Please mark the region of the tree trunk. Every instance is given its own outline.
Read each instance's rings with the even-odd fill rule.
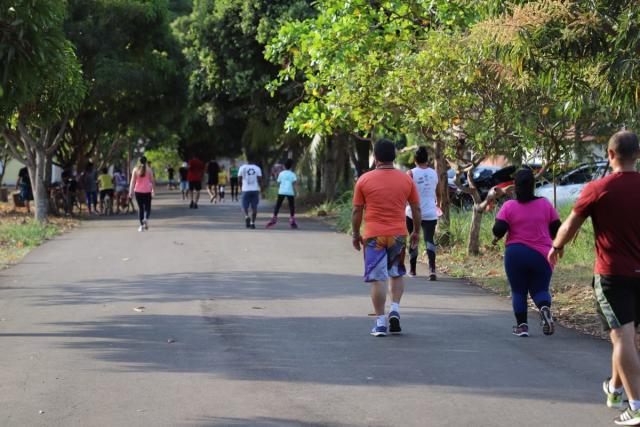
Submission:
[[[323,160],[323,184],[322,186],[326,195],[326,200],[334,200],[336,193],[336,175],[337,169],[336,165],[338,148],[339,143],[338,143],[336,134],[331,137],[326,139]]]
[[[52,184],[53,164],[53,156],[51,155],[46,155],[45,160],[45,164],[44,181],[47,187],[51,185]]]
[[[474,205],[472,216],[472,222],[469,234],[468,251],[469,254],[475,256],[480,255],[480,236],[482,220],[483,215],[484,211],[480,209],[478,205]]]
[[[450,220],[450,204],[448,178],[448,172],[449,166],[445,156],[445,144],[442,140],[438,140],[433,143],[435,169],[438,176],[437,194],[439,198],[442,215],[439,220],[438,229],[438,242],[445,247],[451,243]]]
[[[35,155],[35,169],[29,166],[29,172],[32,185],[35,209],[35,219],[40,222],[46,222],[48,218],[48,195],[45,175],[46,171],[46,160],[47,156],[44,147],[39,146],[34,147]]]

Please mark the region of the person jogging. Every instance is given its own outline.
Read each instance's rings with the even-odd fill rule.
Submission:
[[[147,167],[147,159],[143,155],[140,159],[132,174],[129,191],[129,197],[136,199],[138,205],[140,226],[137,231],[141,232],[148,230],[152,198],[155,193],[155,184],[152,170]]]
[[[255,223],[257,215],[257,211],[260,198],[260,189],[262,174],[261,168],[251,162],[240,167],[238,174],[239,176],[239,184],[242,189],[242,206],[245,216],[245,223],[247,228],[255,229]],[[251,216],[249,213],[249,208],[251,208]]]
[[[292,229],[297,229],[298,227],[295,217],[295,203],[296,187],[298,179],[295,173],[291,170],[293,166],[293,162],[291,159],[287,159],[285,163],[285,170],[279,173],[277,181],[280,184],[278,194],[277,201],[272,219],[269,222],[265,227],[270,228],[276,225],[279,211],[282,206],[284,199],[287,198],[290,212],[290,218],[289,222]]]
[[[210,196],[210,202],[212,203],[216,202],[217,204],[218,192],[219,177],[220,167],[215,159],[208,162],[207,166],[208,180],[208,192]]]
[[[354,189],[352,220],[353,238],[353,247],[359,251],[363,248],[365,266],[364,281],[371,284],[371,296],[376,316],[376,323],[371,331],[371,335],[379,337],[387,335],[387,330],[394,335],[402,331],[400,324],[400,303],[404,290],[403,277],[406,273],[404,262],[406,249],[407,231],[405,216],[405,206],[409,202],[414,220],[414,230],[410,238],[411,248],[417,247],[421,222],[420,199],[416,186],[408,175],[396,169],[393,164],[396,154],[393,142],[383,139],[375,142],[374,151],[376,169],[361,176],[358,180]],[[388,318],[384,316],[387,292],[388,281],[392,300]],[[365,221],[364,236],[359,235],[363,217]]]
[[[238,175],[239,169],[237,165],[236,160],[232,160],[229,170],[229,174],[231,191],[231,201],[238,201],[239,183],[239,177]]]
[[[198,209],[198,204],[202,187],[202,181],[204,173],[205,168],[204,163],[195,156],[188,162],[188,170],[187,177],[189,185],[190,203],[190,208],[194,209]]]
[[[549,253],[549,259],[553,264],[562,258],[565,246],[575,237],[585,220],[590,217],[594,228],[596,258],[592,285],[596,296],[598,311],[605,329],[609,331],[613,347],[611,377],[603,382],[603,390],[606,395],[608,408],[623,409],[623,390],[628,397],[629,407],[613,421],[618,425],[640,425],[640,360],[636,345],[636,328],[640,322],[640,214],[640,174],[636,172],[636,164],[640,154],[640,147],[637,134],[627,131],[622,131],[613,135],[609,141],[607,150],[612,173],[607,177],[591,182],[584,188],[569,217],[560,229]]]
[[[182,197],[182,200],[186,200],[189,189],[188,174],[188,163],[184,161],[178,171],[180,179],[180,189]]]
[[[512,302],[516,323],[511,333],[520,337],[529,337],[527,299],[529,294],[539,310],[544,335],[554,334],[554,324],[551,309],[551,295],[549,291],[553,267],[546,257],[552,245],[552,240],[556,235],[561,224],[558,213],[547,199],[534,196],[535,177],[531,169],[522,169],[515,175],[515,188],[516,200],[507,201],[500,210],[493,227],[494,245],[507,234],[507,239],[504,260],[505,270],[511,290]]]
[[[227,171],[224,167],[222,165],[218,174],[218,194],[220,202],[222,203],[225,201],[225,197],[226,187],[228,179]]]
[[[438,216],[438,204],[436,195],[436,191],[438,183],[438,176],[435,170],[428,166],[428,155],[426,147],[422,146],[415,151],[414,160],[416,167],[408,171],[408,175],[413,179],[420,197],[420,204],[422,216],[421,221],[421,225],[427,253],[429,265],[429,277],[431,281],[437,280],[436,269],[436,255],[435,234]],[[416,276],[417,261],[418,255],[418,247],[410,250],[410,276]],[[413,220],[410,206],[406,206],[406,222],[409,233],[413,233]]]

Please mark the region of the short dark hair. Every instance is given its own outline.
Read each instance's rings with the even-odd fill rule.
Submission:
[[[428,162],[428,154],[427,149],[425,146],[421,146],[415,151],[414,156],[414,161],[419,164],[423,164]]]
[[[285,169],[290,170],[293,166],[293,160],[289,158],[289,159],[286,160],[284,165],[285,167]]]
[[[107,174],[108,172],[108,168],[104,167],[103,166],[102,170],[101,170],[103,174]]]
[[[392,162],[395,160],[396,156],[395,144],[391,141],[387,139],[379,139],[374,146],[374,155],[376,159],[381,162]]]
[[[608,148],[614,151],[617,157],[624,161],[630,161],[635,160],[640,152],[640,146],[638,138],[635,133],[628,131],[619,131],[611,137],[608,144]]]

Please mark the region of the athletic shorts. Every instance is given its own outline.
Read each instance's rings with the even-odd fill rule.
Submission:
[[[247,210],[250,206],[253,209],[257,209],[259,203],[260,197],[260,191],[246,191],[242,193],[242,208]]]
[[[217,177],[215,178],[209,178],[208,181],[208,185],[211,186],[217,186],[219,181]]]
[[[640,323],[640,278],[633,278],[629,277],[596,275],[593,280],[593,288],[595,293],[598,313],[602,321],[603,326],[606,331],[618,328],[633,321],[637,327]]]
[[[106,190],[101,190],[99,194],[100,200],[102,202],[103,202],[107,195],[112,199],[114,198],[114,190],[112,189],[104,189]]]
[[[125,186],[120,186],[116,185],[116,187],[115,192],[118,193],[125,192],[129,189]]]
[[[188,181],[180,181],[180,190],[183,191],[187,191],[189,189],[189,185]]]
[[[201,191],[202,187],[202,185],[201,181],[189,181],[189,190],[192,191]]]
[[[406,275],[406,269],[404,264],[407,240],[406,236],[391,236],[389,237],[375,237],[366,239],[364,247],[365,270],[364,277],[364,282],[386,281],[390,278],[396,278]]]

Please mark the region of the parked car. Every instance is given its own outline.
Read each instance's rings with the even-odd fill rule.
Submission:
[[[585,163],[561,176],[557,181],[556,192],[556,202],[558,206],[574,203],[578,198],[583,188],[591,181],[602,178],[609,172],[609,161],[599,161],[592,163]],[[553,183],[549,183],[537,188],[536,195],[540,197],[545,197],[553,203],[554,199],[554,187]]]
[[[482,200],[484,200],[491,189],[494,187],[513,180],[513,176],[516,169],[515,165],[502,168],[491,166],[479,166],[474,172],[473,176],[474,182],[479,191]],[[449,180],[449,192],[451,203],[463,209],[470,209],[473,205],[473,200],[471,196],[465,192],[455,184],[455,171],[449,170],[448,174]],[[461,180],[464,189],[468,184],[464,174]]]

